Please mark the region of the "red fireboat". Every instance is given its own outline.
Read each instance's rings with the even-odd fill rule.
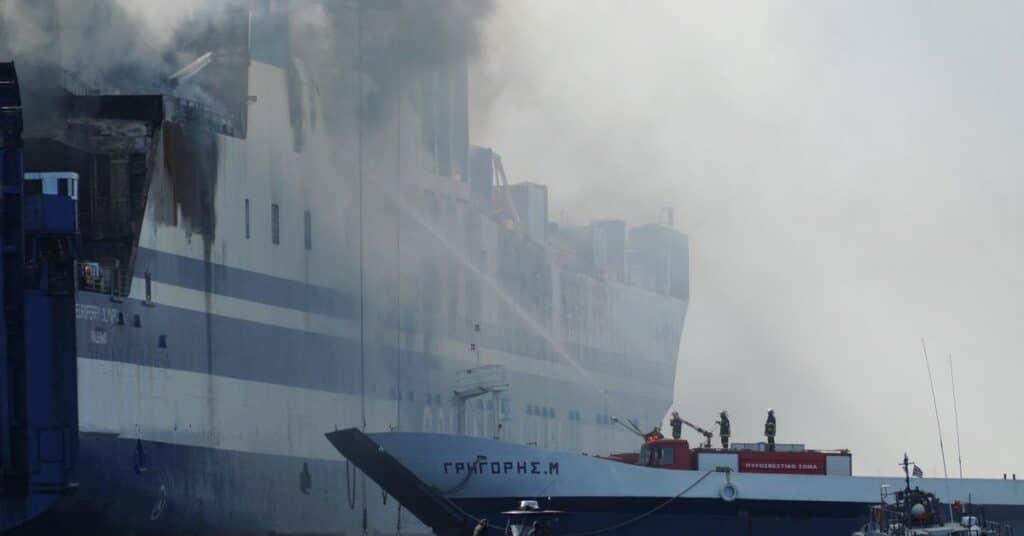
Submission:
[[[849,450],[818,450],[806,449],[804,445],[779,443],[774,445],[774,450],[769,450],[768,443],[735,443],[726,448],[715,448],[711,446],[712,433],[685,420],[685,424],[696,430],[706,438],[704,444],[693,449],[686,439],[666,439],[656,430],[643,435],[634,425],[615,419],[619,424],[644,438],[644,442],[638,452],[611,454],[602,458],[629,464],[662,469],[700,471],[727,469],[736,472],[747,473],[847,476],[852,476],[852,458]]]

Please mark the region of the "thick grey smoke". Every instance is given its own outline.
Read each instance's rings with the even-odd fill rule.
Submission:
[[[502,2],[486,31],[486,55],[474,74],[475,138],[500,150],[513,174],[550,184],[554,217],[579,221],[615,215],[637,222],[656,221],[663,206],[674,205],[678,224],[692,238],[692,302],[681,350],[677,405],[680,412],[708,425],[720,409],[730,409],[737,440],[757,440],[767,407],[775,407],[787,441],[854,449],[856,472],[893,474],[905,449],[933,476],[941,472],[933,412],[919,339],[927,338],[935,372],[948,459],[955,461],[947,353],[956,359],[965,472],[981,476],[1023,471],[1016,451],[1024,432],[1010,424],[1020,420],[1016,381],[1023,372],[1018,308],[1024,287],[1013,267],[1020,265],[1021,217],[1014,200],[1020,198],[1019,103],[1024,77],[1016,66],[1024,41],[1014,23],[1022,6],[1004,2],[977,7],[948,2],[927,5],[787,3],[752,6],[717,2],[526,1]]]
[[[404,2],[397,10],[397,16],[388,16],[391,23],[366,37],[363,68],[377,78],[382,85],[394,85],[403,73],[414,74],[441,66],[454,66],[474,57],[480,45],[479,26],[492,11],[491,0],[422,0],[415,2]],[[379,10],[365,10],[372,16],[388,9],[384,3]]]
[[[364,10],[364,16],[377,24],[365,31],[360,68],[373,83],[365,112],[368,120],[373,122],[379,119],[383,104],[394,99],[399,88],[427,72],[439,70],[454,73],[464,68],[466,61],[475,57],[480,45],[480,25],[492,11],[491,0],[422,0],[392,5],[387,2],[367,3],[370,8]],[[388,13],[389,8],[396,10],[394,14]]]
[[[245,42],[246,9],[251,9],[255,19],[289,14],[291,23],[258,33],[254,45],[289,50],[287,64],[292,119],[301,131],[323,117],[328,128],[341,124],[348,111],[339,106],[316,107],[320,96],[333,95],[336,103],[353,104],[370,128],[382,122],[400,97],[399,87],[417,87],[424,75],[443,69],[447,80],[477,55],[480,25],[492,11],[491,0],[360,0],[352,2],[309,0],[189,0],[172,4],[137,0],[3,0],[0,4],[0,54],[27,63],[53,66],[77,89],[127,93],[175,93],[222,109],[240,106],[229,102],[223,87],[241,84],[246,76],[236,69],[241,55],[223,54],[234,42]],[[211,50],[220,50],[202,76],[216,78],[177,85],[168,77]],[[339,138],[351,136],[349,131],[336,129],[330,134]],[[301,149],[304,139],[297,133],[296,148]]]
[[[195,132],[195,124],[166,123],[161,130],[163,157],[154,175],[146,206],[171,236],[182,230],[190,243],[202,239],[204,260],[227,265],[240,263],[232,246],[241,238],[240,219],[212,208],[245,201],[245,238],[249,238],[249,196],[253,196],[253,237],[270,241],[267,210],[280,217],[282,242],[308,240],[305,266],[309,279],[358,298],[362,344],[339,343],[335,357],[346,364],[340,384],[360,394],[365,407],[338,407],[337,422],[309,424],[315,433],[288,440],[319,442],[328,426],[365,424],[370,430],[419,427],[422,414],[401,415],[398,401],[405,392],[451,392],[401,375],[402,349],[416,355],[438,355],[432,341],[441,339],[442,277],[453,271],[451,254],[430,245],[438,242],[387,196],[404,194],[397,183],[439,170],[421,135],[422,113],[457,116],[464,104],[465,79],[456,75],[477,52],[479,24],[488,13],[490,3],[459,0],[360,1],[254,0],[173,3],[141,0],[0,0],[3,50],[17,61],[27,95],[39,95],[41,88],[56,88],[59,77],[27,76],[31,66],[61,69],[106,92],[166,92],[249,111],[250,126],[245,144]],[[436,139],[448,135],[450,161],[465,154],[465,125],[448,116],[449,124],[433,128]],[[213,62],[186,85],[172,86],[167,77],[209,50],[214,52]],[[423,336],[396,340],[395,324],[401,318],[405,329]],[[252,44],[252,58],[235,53],[238,43]],[[47,104],[26,103],[27,113],[39,113]],[[239,7],[253,7],[252,18],[235,16]],[[251,41],[239,38],[238,28],[252,29]],[[295,258],[259,268],[276,271]],[[422,210],[423,194],[414,190],[413,201]],[[370,508],[395,511],[395,505],[374,506]],[[387,346],[399,345],[398,359]]]
[[[208,30],[211,22],[226,15],[226,8],[231,2],[212,2],[197,8],[178,7],[172,10],[166,7],[142,10],[138,1],[124,0],[5,0],[0,6],[3,48],[9,56],[28,62],[42,61],[59,64],[62,68],[89,78],[88,82],[109,84],[124,91],[154,90],[164,85],[168,76],[194,59],[194,51],[183,49],[182,43],[195,40],[190,34],[200,34]],[[155,27],[157,16],[164,18],[163,24]]]

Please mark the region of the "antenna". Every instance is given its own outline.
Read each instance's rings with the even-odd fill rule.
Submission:
[[[933,400],[933,405],[935,413],[938,433],[939,443],[944,473],[944,479],[946,486],[946,499],[950,504],[950,519],[952,519],[952,509],[950,497],[948,470],[944,448],[943,438],[941,429],[941,425],[935,392],[934,383],[924,338],[921,341],[927,369]]]
[[[948,480],[948,470],[946,462],[942,432],[934,385],[930,364],[924,339],[922,337],[921,341],[931,388],[931,392],[933,399],[933,405],[935,412],[939,443],[942,459],[944,471],[944,475]]]
[[[959,468],[959,478],[963,480],[963,470],[961,453],[960,434],[959,427],[958,410],[956,394],[955,379],[953,365],[952,355],[949,353],[949,360],[950,372],[952,389],[955,423],[955,429],[958,464]]]

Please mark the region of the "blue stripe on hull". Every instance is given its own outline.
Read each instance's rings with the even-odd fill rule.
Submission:
[[[349,339],[162,305],[149,306],[137,300],[127,299],[120,303],[111,303],[108,296],[90,293],[79,293],[79,304],[107,308],[113,307],[123,312],[124,324],[78,319],[77,346],[80,356],[142,365],[213,374],[232,378],[341,393],[358,393],[359,349],[358,339]],[[408,373],[427,373],[441,369],[442,356],[406,347],[400,350]],[[393,370],[399,351],[397,347],[369,340],[366,348],[367,362],[381,364],[367,368],[371,376],[379,369]],[[667,381],[668,375],[658,375],[658,369],[651,365],[633,362],[633,373],[647,379],[644,384]],[[621,373],[621,367],[614,369],[587,367],[609,373]],[[98,330],[104,335],[97,339],[93,332]],[[133,325],[137,314],[141,328]],[[166,347],[159,347],[161,335]]]
[[[181,287],[210,292],[230,297],[286,308],[337,317],[354,318],[358,317],[358,296],[334,289],[265,274],[144,248],[139,248],[135,268],[136,276],[140,277],[147,272],[152,275],[153,280]]]
[[[117,307],[125,313],[125,325],[78,320],[78,353],[82,356],[141,365],[212,374],[240,379],[335,392],[356,392],[358,384],[345,380],[358,374],[358,341],[187,310],[163,305],[147,306],[135,300],[126,300]],[[80,295],[79,302],[106,307],[112,305],[106,297]],[[139,315],[140,328],[134,326],[134,315]],[[102,330],[103,336],[96,339],[93,330]],[[165,346],[160,348],[161,335]]]
[[[136,278],[150,272],[154,281],[194,290],[290,309],[340,318],[358,319],[358,295],[305,282],[287,279],[140,247],[135,269]],[[495,349],[549,362],[562,360],[542,337],[528,332],[509,332],[506,326],[482,325],[482,332],[474,332],[471,320],[464,319],[459,323],[440,329],[441,323],[405,311],[401,325],[410,330],[420,332],[434,332],[438,335],[467,343],[474,342],[484,348]],[[573,357],[589,369],[618,374],[624,362],[640,364],[654,357],[663,358],[656,361],[658,370],[645,381],[671,389],[674,374],[664,374],[674,370],[676,355],[671,351],[662,356],[642,356],[625,354],[581,343],[566,343],[566,349],[573,353]],[[377,319],[382,327],[395,327],[387,320]],[[439,310],[434,313],[439,316],[448,314]]]

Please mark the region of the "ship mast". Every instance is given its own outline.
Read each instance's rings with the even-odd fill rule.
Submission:
[[[365,234],[364,223],[364,181],[363,172],[364,102],[364,86],[362,72],[357,75],[358,80],[357,129],[357,180],[358,186],[359,256],[360,314],[360,385],[361,429],[366,430],[366,413],[365,388],[366,384],[365,363],[365,282],[364,249]],[[356,7],[357,15],[357,56],[358,70],[363,69],[363,11],[362,2]]]

